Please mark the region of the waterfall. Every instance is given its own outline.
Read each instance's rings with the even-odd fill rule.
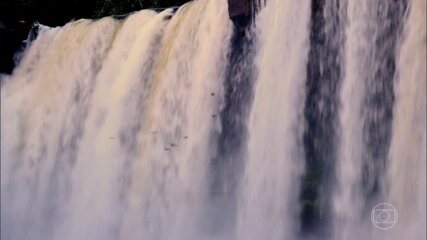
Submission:
[[[393,239],[400,239],[404,238],[415,239],[426,239],[426,144],[426,107],[426,44],[427,40],[426,27],[426,1],[412,1],[404,28],[404,33],[401,47],[397,53],[397,64],[398,72],[395,80],[396,90],[396,105],[394,109],[393,132],[389,154],[390,163],[387,173],[388,191],[386,195],[399,211],[399,218],[404,224],[396,226],[395,233],[389,237]]]
[[[385,1],[381,0],[267,0],[252,8],[258,10],[247,27],[234,25],[229,18],[227,0],[195,0],[178,8],[161,11],[142,10],[121,18],[107,17],[97,20],[81,19],[55,28],[36,24],[28,39],[28,45],[19,55],[21,59],[11,75],[1,75],[1,239],[68,240],[84,239],[97,240],[232,240],[285,239],[289,240],[426,239],[426,0]],[[376,219],[383,217],[376,207],[388,203],[396,213],[378,227]],[[395,222],[388,229],[380,229],[388,220]]]
[[[307,60],[309,12],[310,6],[309,1],[296,2],[292,1],[273,0],[259,13],[259,17],[256,27],[259,32],[257,44],[258,52],[254,62],[257,67],[257,77],[254,88],[252,107],[248,121],[248,136],[247,151],[238,208],[239,214],[238,218],[237,239],[294,239],[297,233],[298,223],[298,196],[299,182],[303,169],[304,161],[301,135],[303,127],[303,109],[305,69]]]
[[[425,222],[425,211],[426,207],[425,194],[425,163],[426,159],[424,142],[426,132],[425,121],[425,90],[408,92],[407,88],[425,89],[426,80],[425,63],[425,21],[420,19],[425,15],[425,3],[416,0],[411,2],[401,1],[392,2],[376,1],[348,1],[345,53],[345,73],[341,95],[342,104],[341,123],[340,159],[337,165],[338,186],[334,197],[335,215],[335,239],[397,239],[408,238],[409,234],[413,234],[408,239],[425,239],[425,228],[418,224]],[[399,223],[393,228],[387,231],[383,231],[373,228],[371,222],[367,221],[373,208],[380,203],[389,203],[396,207]],[[409,51],[405,49],[408,45],[417,49],[418,53],[411,52],[418,61],[411,66],[408,59],[402,60]],[[400,184],[408,184],[408,174],[418,179],[412,179],[411,193],[406,193]],[[424,39],[415,42],[409,34],[413,27],[418,27],[419,37]],[[411,173],[411,166],[416,166],[417,174]],[[409,206],[418,203],[416,212]],[[398,173],[395,165],[402,166]],[[419,135],[414,140],[412,134]],[[404,201],[397,198],[408,198]],[[405,76],[409,71],[411,76]],[[398,193],[395,188],[400,188]]]

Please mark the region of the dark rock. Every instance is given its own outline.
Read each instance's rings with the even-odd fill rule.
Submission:
[[[15,56],[16,53],[22,51],[26,44],[25,41],[27,38],[33,23],[24,22],[26,21],[0,21],[0,73],[10,74],[15,66],[17,59]]]
[[[228,0],[228,4],[229,16],[235,25],[236,26],[241,28],[245,28],[250,24],[255,12],[255,1],[258,1],[256,0]]]

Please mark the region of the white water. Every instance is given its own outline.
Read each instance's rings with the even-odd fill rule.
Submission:
[[[398,41],[396,53],[391,49],[385,50],[396,56],[395,99],[391,132],[391,143],[388,155],[390,163],[381,179],[383,190],[372,203],[363,196],[363,190],[362,179],[366,169],[362,169],[365,148],[363,137],[363,122],[365,118],[364,113],[363,98],[368,87],[363,84],[365,79],[379,80],[373,77],[372,66],[381,66],[382,62],[375,62],[374,55],[376,50],[374,39],[381,29],[377,28],[375,16],[372,9],[378,7],[373,1],[349,1],[347,10],[348,24],[346,29],[347,39],[345,49],[345,74],[341,96],[342,102],[341,121],[342,135],[340,151],[340,157],[337,167],[338,186],[336,190],[334,201],[335,221],[334,231],[336,239],[426,239],[426,80],[426,3],[422,0],[414,0],[409,2],[403,25],[402,35]],[[398,213],[398,222],[395,227],[386,231],[375,228],[371,223],[370,212],[375,205],[381,203],[390,203],[395,207]],[[385,11],[389,6],[386,2],[377,11]],[[368,172],[374,168],[373,163],[368,163]],[[385,113],[380,111],[375,113],[378,117]]]
[[[396,97],[397,103],[394,111],[395,115],[390,154],[391,163],[388,171],[389,191],[387,198],[395,206],[399,213],[399,223],[390,235],[390,239],[426,239],[426,160],[427,156],[426,151],[427,146],[426,137],[426,114],[427,108],[426,101],[426,75],[426,46],[427,42],[426,25],[426,1],[418,0],[412,2],[407,18],[402,46],[398,54],[398,76],[396,80]]]
[[[295,239],[298,227],[298,210],[299,180],[303,171],[304,161],[302,143],[303,119],[302,113],[304,106],[304,92],[305,74],[309,44],[308,40],[309,26],[310,2],[305,0],[297,2],[293,1],[273,0],[259,13],[257,27],[260,32],[258,47],[259,51],[255,61],[259,71],[254,90],[254,100],[248,123],[249,138],[248,143],[248,154],[243,179],[242,193],[239,199],[238,232],[238,239],[254,240],[259,239]]]
[[[3,79],[1,92],[1,238],[7,240],[23,239],[46,240],[56,239],[125,240],[139,239],[156,240],[212,240],[305,239],[300,219],[301,205],[300,193],[305,164],[303,135],[307,122],[304,116],[307,70],[310,46],[310,0],[269,0],[258,14],[249,36],[254,36],[254,85],[248,107],[248,119],[242,119],[247,132],[240,155],[232,157],[242,159],[234,196],[227,200],[236,202],[230,214],[218,211],[211,198],[212,159],[218,158],[219,135],[227,130],[220,115],[226,104],[226,84],[233,27],[229,19],[226,0],[198,0],[182,6],[175,14],[169,9],[159,13],[148,10],[137,12],[122,21],[107,17],[97,21],[79,20],[57,28],[41,27],[38,36],[24,52],[23,59],[11,75]],[[388,50],[396,59],[392,126],[386,168],[380,177],[381,189],[372,200],[365,195],[363,183],[364,163],[373,168],[373,159],[365,159],[364,122],[367,118],[364,99],[375,77],[374,69],[382,66],[373,53],[378,49],[373,37],[381,34],[378,19],[372,18],[377,6],[370,0],[349,0],[336,8],[333,1],[327,0],[324,16],[327,21],[334,17],[331,11],[337,11],[346,22],[341,30],[346,39],[339,48],[343,57],[341,64],[343,75],[340,80],[337,137],[335,172],[331,186],[324,186],[332,189],[332,236],[318,238],[343,240],[362,239],[425,239],[426,207],[426,6],[425,0],[411,0],[405,18],[394,20],[402,23],[402,32],[397,35],[396,49]],[[389,202],[395,206],[399,214],[398,224],[386,232],[375,228],[370,219],[371,204]],[[215,221],[228,223],[232,215],[232,227],[216,229]],[[330,21],[325,23],[325,34],[331,34],[335,27]]]
[[[170,22],[164,18],[172,14],[170,9],[158,14],[151,11],[142,11],[132,15],[122,22],[107,18],[95,22],[81,20],[56,29],[44,28],[25,55],[20,65],[2,89],[2,239],[196,239],[200,209],[204,203],[204,176],[210,155],[211,133],[219,124],[209,116],[219,108],[225,60],[231,27],[225,2],[220,1],[200,1],[183,6]],[[218,93],[217,99],[210,96],[211,91]]]
[[[369,44],[369,38],[366,33],[368,19],[369,0],[365,1],[348,1],[348,9],[341,10],[347,13],[349,23],[345,29],[347,37],[345,44],[342,48],[345,49],[344,57],[345,61],[344,74],[342,88],[340,96],[341,100],[341,109],[340,118],[341,128],[340,143],[341,145],[338,152],[339,160],[336,167],[338,183],[335,192],[334,200],[333,204],[334,208],[335,222],[334,234],[336,239],[352,239],[360,237],[354,233],[355,228],[360,231],[361,222],[364,226],[371,223],[366,220],[362,220],[359,213],[363,208],[363,199],[360,188],[359,183],[361,175],[362,153],[362,132],[363,128],[362,115],[362,97],[364,93],[364,84],[362,84],[364,77],[364,71],[367,55],[366,49]]]

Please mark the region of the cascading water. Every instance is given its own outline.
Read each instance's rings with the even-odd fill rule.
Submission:
[[[426,60],[427,56],[426,49],[427,36],[426,31],[426,1],[413,1],[410,6],[403,32],[401,47],[397,51],[397,76],[394,82],[395,86],[396,103],[394,108],[393,133],[388,155],[390,162],[385,180],[388,190],[386,194],[386,199],[394,204],[399,211],[399,218],[404,224],[396,226],[396,230],[389,235],[390,239],[426,239],[426,148],[427,144],[426,137],[426,107]]]
[[[234,27],[228,16],[226,0],[195,0],[175,10],[169,9],[159,13],[149,10],[134,13],[122,19],[79,20],[57,28],[38,26],[38,35],[23,52],[21,61],[12,74],[1,79],[1,240],[100,239],[194,240],[317,239],[354,240],[399,239],[426,240],[426,2],[422,0],[387,1],[377,0],[271,0],[263,2],[251,25],[245,29]],[[385,230],[378,229],[371,221],[371,211],[378,203],[391,203],[399,214],[395,227]]]
[[[302,142],[303,117],[302,112],[303,107],[305,70],[308,47],[308,32],[310,1],[297,2],[290,0],[272,0],[261,10],[256,27],[259,31],[256,60],[257,76],[254,90],[252,107],[248,121],[248,140],[241,187],[241,192],[239,197],[237,226],[237,239],[294,239],[297,234],[298,222],[298,189],[299,179],[303,171],[304,160]]]
[[[366,215],[366,210],[372,209],[371,201],[377,202],[382,190],[380,179],[383,174],[390,140],[393,99],[393,80],[395,73],[395,66],[394,51],[389,49],[396,49],[397,36],[400,26],[400,21],[403,17],[404,3],[387,3],[380,1],[349,1],[347,11],[348,23],[346,31],[347,35],[345,50],[346,58],[345,73],[343,79],[341,123],[342,127],[342,146],[339,151],[341,160],[338,164],[338,180],[340,184],[335,200],[335,207],[337,218],[337,235],[350,239],[356,238],[355,229],[365,235],[366,231],[358,228],[371,223],[364,221],[370,212]],[[352,226],[357,222],[356,227]],[[352,203],[351,207],[347,203]]]

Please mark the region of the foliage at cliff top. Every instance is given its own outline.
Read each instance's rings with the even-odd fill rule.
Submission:
[[[84,18],[99,18],[104,16],[125,14],[137,10],[148,8],[162,8],[181,5],[190,0],[0,0],[0,21],[15,20],[37,21],[49,25],[61,25],[73,19]]]

